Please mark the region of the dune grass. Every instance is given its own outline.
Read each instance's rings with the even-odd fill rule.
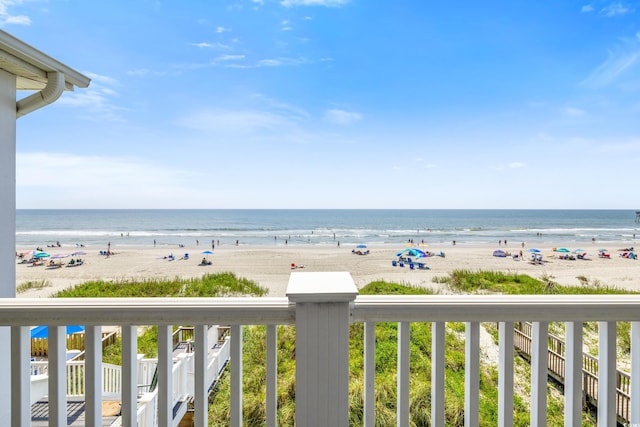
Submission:
[[[50,286],[49,282],[45,279],[43,280],[35,281],[31,281],[25,282],[21,284],[16,287],[16,293],[19,294],[26,292],[29,290],[36,289],[42,289],[46,287],[50,287]]]
[[[57,297],[191,297],[245,295],[264,296],[267,290],[250,281],[236,278],[232,273],[205,275],[202,279],[187,279],[108,282],[92,282],[57,293]],[[266,393],[266,328],[262,326],[244,326],[243,331],[243,398],[244,426],[262,426],[266,417],[265,397]],[[396,424],[397,323],[377,323],[376,331],[376,426],[392,426]],[[411,426],[430,426],[431,323],[411,323],[410,406]],[[502,273],[459,271],[437,280],[463,292],[539,293],[570,293],[549,278],[539,280],[523,275],[506,275]],[[445,388],[447,426],[464,426],[464,323],[448,323],[446,331],[446,365]],[[295,425],[295,327],[278,325],[278,425]],[[350,325],[350,375],[349,388],[350,426],[363,425],[364,391],[363,365],[364,327],[358,323]],[[480,426],[497,426],[497,389],[498,373],[496,367],[482,364],[480,376]],[[210,397],[209,426],[227,426],[229,422],[230,384],[226,372]],[[360,290],[360,295],[373,294],[389,295],[408,294],[430,294],[428,289],[384,282],[373,282]],[[529,426],[529,409],[526,395],[529,390],[529,381],[524,381],[521,389],[525,395],[514,395],[514,426]],[[562,425],[563,402],[561,396],[550,387],[548,405],[548,425]],[[138,339],[139,351],[149,357],[155,357],[157,350],[156,329],[152,327]],[[610,293],[611,289],[601,285],[593,286],[588,283],[573,293]],[[525,379],[530,377],[529,365],[516,359],[516,373]],[[104,357],[111,363],[119,364],[120,348],[114,345]],[[593,420],[585,414],[583,426],[593,425]]]

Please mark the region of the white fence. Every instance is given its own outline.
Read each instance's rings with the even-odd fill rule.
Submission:
[[[49,402],[57,408],[64,407],[66,396],[58,388],[64,378],[64,324],[86,324],[87,348],[85,379],[86,426],[101,426],[100,407],[102,391],[100,325],[123,324],[122,425],[133,426],[138,424],[136,335],[134,325],[158,325],[158,375],[157,404],[149,405],[159,426],[173,426],[173,369],[170,324],[195,324],[193,367],[195,426],[207,426],[208,371],[213,370],[208,360],[208,324],[231,324],[230,354],[231,410],[229,425],[237,427],[243,426],[242,401],[242,325],[267,325],[266,426],[277,426],[277,344],[276,325],[293,324],[296,328],[296,426],[348,426],[349,323],[362,321],[365,326],[365,426],[374,426],[375,354],[375,335],[372,327],[377,322],[398,322],[398,380],[397,425],[407,426],[409,417],[409,331],[411,322],[430,322],[432,326],[431,417],[433,425],[444,425],[445,326],[447,322],[466,322],[465,426],[479,426],[479,322],[499,322],[499,421],[501,426],[512,426],[514,387],[513,321],[532,321],[531,426],[546,426],[548,321],[566,322],[565,426],[581,426],[582,321],[599,321],[598,426],[615,426],[616,321],[631,321],[631,424],[640,424],[640,295],[556,296],[443,295],[427,296],[357,296],[357,289],[348,273],[310,273],[293,272],[285,298],[121,299],[0,299],[0,325],[11,326],[12,378],[12,426],[30,426],[29,382],[28,325],[36,323],[50,326],[50,373]]]

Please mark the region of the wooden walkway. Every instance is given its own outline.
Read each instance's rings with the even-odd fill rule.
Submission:
[[[84,400],[73,399],[69,399],[67,403],[67,426],[85,426],[85,404]],[[47,401],[38,401],[31,406],[31,427],[49,427],[49,406]],[[119,404],[116,402],[103,402],[103,406],[102,427],[110,427],[117,417],[119,410]]]
[[[583,353],[583,368],[582,373],[583,395],[583,404],[597,410],[598,386],[598,359],[587,353]],[[566,343],[558,337],[549,334],[548,351],[548,366],[549,376],[559,383],[564,385],[565,371],[565,355]],[[617,387],[616,392],[616,411],[619,424],[625,425],[629,423],[630,415],[630,375],[618,370],[616,376]],[[514,344],[520,355],[530,361],[531,355],[531,323],[525,322],[517,322],[515,326]]]

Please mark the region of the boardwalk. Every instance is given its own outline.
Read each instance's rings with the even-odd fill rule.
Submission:
[[[180,327],[173,335],[173,356],[177,365],[181,363],[179,356],[185,353],[193,353],[194,328],[190,327]],[[67,426],[85,426],[85,403],[83,397],[71,394],[67,390]],[[155,359],[144,359],[140,362],[148,361],[138,366],[143,384],[138,384],[138,392],[144,394],[153,392],[157,383],[157,372]],[[220,352],[229,333],[229,327],[209,327],[207,332],[209,345],[209,364],[220,357]],[[102,416],[102,426],[121,426],[120,401],[103,401]],[[46,396],[31,406],[31,426],[49,426],[49,406]],[[173,414],[175,419],[182,418],[187,412],[189,403],[193,397],[192,391],[185,395],[184,390],[180,394],[181,398],[174,402]],[[220,360],[215,373],[209,388],[217,381],[222,370],[226,366],[228,359],[228,352],[224,360]],[[82,377],[83,373],[69,373],[74,371],[67,371],[67,378]],[[84,367],[84,362],[67,362],[67,367],[72,363],[78,365],[77,370]],[[189,425],[190,415],[184,421],[181,425]],[[84,390],[76,390],[78,394],[83,394]],[[33,363],[43,363],[43,362],[32,362],[32,372],[34,368]],[[44,363],[44,372],[46,372],[46,361]]]
[[[67,403],[67,426],[85,426],[85,404],[84,400],[74,399],[69,399]],[[38,401],[31,406],[31,427],[45,427],[49,426],[49,406],[47,401]],[[103,418],[102,427],[109,427],[116,420],[119,410],[119,404],[116,402],[103,402]]]

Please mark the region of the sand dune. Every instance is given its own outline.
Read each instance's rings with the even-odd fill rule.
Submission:
[[[610,246],[611,259],[598,258],[598,244],[583,246],[589,255],[587,260],[559,260],[551,249],[564,245],[559,243],[539,247],[545,265],[533,265],[529,263],[530,253],[519,246],[499,248],[512,253],[523,251],[524,260],[516,261],[509,257],[499,258],[492,256],[495,247],[461,245],[423,249],[447,254],[444,258],[436,256],[423,259],[429,270],[415,270],[391,266],[396,253],[403,249],[396,246],[370,246],[370,255],[354,255],[351,247],[293,246],[233,246],[216,248],[215,254],[208,256],[213,265],[200,266],[203,247],[112,247],[115,254],[109,257],[99,254],[99,249],[85,248],[84,265],[71,268],[47,269],[43,266],[34,267],[24,264],[16,265],[17,285],[32,282],[46,281],[49,286],[42,289],[23,292],[17,297],[47,297],[59,290],[91,280],[122,280],[151,278],[198,277],[210,272],[234,272],[237,276],[248,278],[269,289],[269,296],[285,296],[292,263],[298,266],[297,271],[349,271],[357,286],[361,287],[374,280],[384,280],[433,288],[442,286],[431,281],[434,277],[443,276],[456,269],[488,270],[527,274],[537,278],[549,276],[563,285],[580,285],[579,276],[611,286],[640,291],[640,261],[622,258],[617,250],[625,246]],[[76,248],[55,248],[56,253],[72,253]],[[166,259],[171,253],[176,257],[173,261]],[[17,248],[19,252],[33,248]],[[189,259],[180,259],[189,252]],[[64,264],[71,258],[62,258]]]

